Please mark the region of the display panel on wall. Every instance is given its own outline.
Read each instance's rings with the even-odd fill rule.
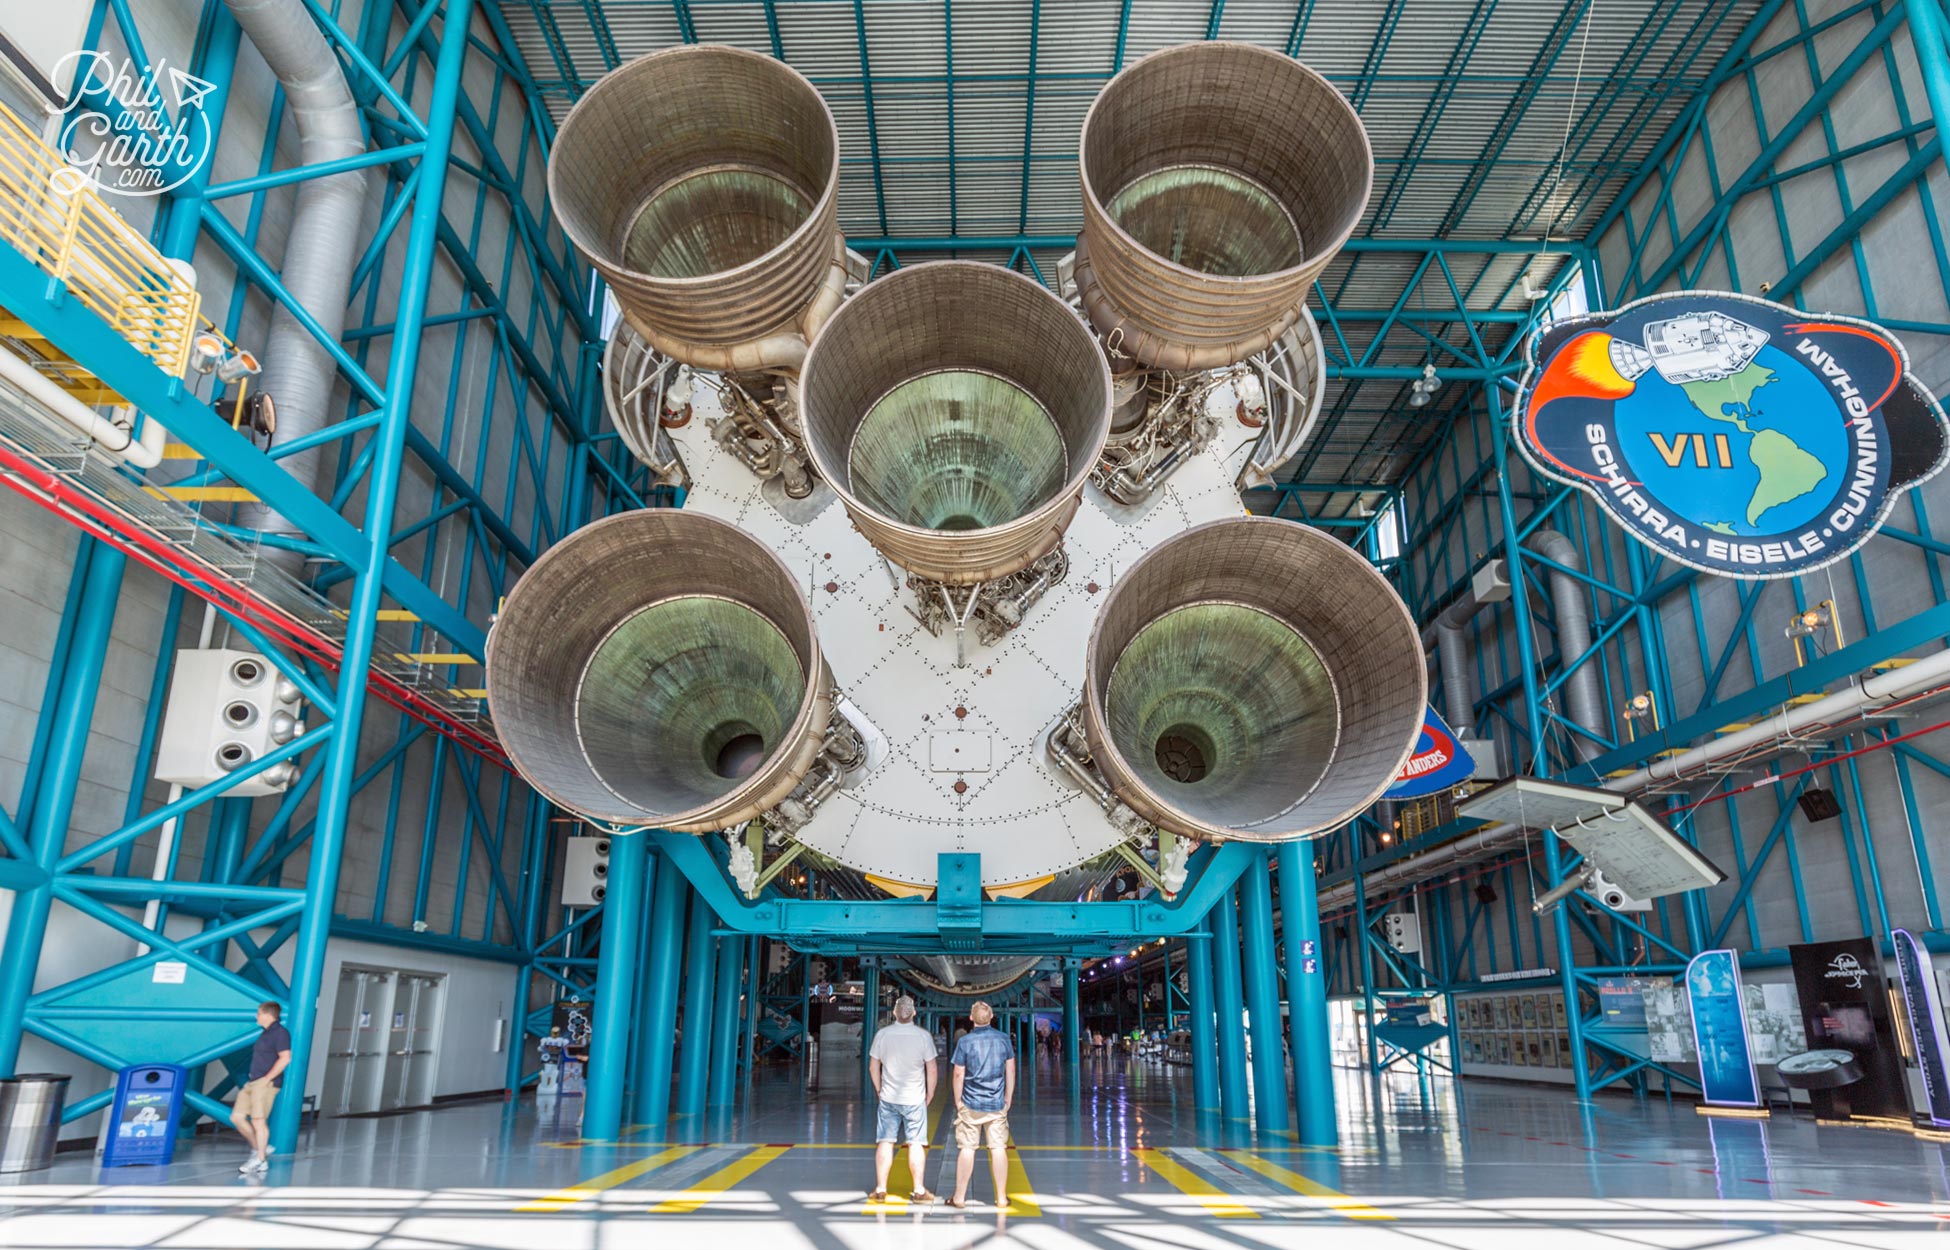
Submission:
[[[1483,1067],[1503,1067],[1536,1070],[1569,1069],[1572,1065],[1563,994],[1557,991],[1512,994],[1472,995],[1458,999],[1459,1030],[1463,1063]]]

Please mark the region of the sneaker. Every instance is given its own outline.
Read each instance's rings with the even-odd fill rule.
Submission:
[[[239,1166],[238,1170],[240,1174],[249,1175],[264,1169],[266,1165],[262,1159],[252,1156]]]

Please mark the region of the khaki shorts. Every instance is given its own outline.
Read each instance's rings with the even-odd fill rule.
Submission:
[[[247,1082],[239,1092],[233,1105],[233,1114],[259,1119],[267,1119],[279,1091],[266,1077]]]
[[[963,1106],[957,1108],[955,1135],[958,1148],[972,1150],[985,1143],[990,1150],[1006,1150],[1009,1138],[1009,1127],[1006,1111],[979,1112]]]

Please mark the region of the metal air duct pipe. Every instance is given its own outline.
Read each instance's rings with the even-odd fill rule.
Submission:
[[[1573,576],[1556,568],[1549,570],[1551,597],[1561,663],[1569,664],[1590,647],[1592,636],[1590,614],[1584,586]],[[1573,670],[1563,684],[1566,710],[1571,721],[1598,734],[1608,723],[1597,664],[1588,662]],[[1524,541],[1524,546],[1551,561],[1571,569],[1582,569],[1582,559],[1577,547],[1563,532],[1541,528]],[[1590,760],[1606,749],[1592,739],[1577,734],[1573,744],[1581,759]]]
[[[1397,775],[1419,737],[1426,700],[1425,660],[1410,613],[1384,577],[1354,550],[1326,533],[1285,520],[1247,516],[1199,525],[1153,549],[1124,572],[1107,594],[1088,644],[1082,718],[1092,757],[1115,793],[1149,822],[1186,837],[1274,842],[1301,838],[1337,827],[1373,803]]]
[[[1426,641],[1433,640],[1451,727],[1460,737],[1471,737],[1477,688],[1465,631],[1470,620],[1490,603],[1479,600],[1470,589],[1435,618]],[[1549,571],[1553,617],[1562,659],[1568,663],[1589,647],[1592,637],[1589,609],[1580,581],[1570,574],[1553,568]],[[1566,710],[1570,721],[1596,733],[1607,723],[1599,672],[1590,662],[1574,671],[1564,684]],[[1541,528],[1524,541],[1524,545],[1539,555],[1569,569],[1582,571],[1582,558],[1575,544],[1559,531]],[[1575,740],[1581,758],[1589,760],[1604,750],[1596,741],[1580,736]],[[1501,581],[1510,581],[1506,570]]]
[[[804,367],[800,397],[807,448],[819,473],[840,496],[856,527],[892,562],[919,578],[951,587],[976,586],[1018,572],[1057,549],[1107,437],[1111,392],[1108,366],[1088,329],[1060,299],[1029,278],[988,263],[945,261],[905,268],[871,283],[846,302],[821,332]]]
[[[1324,77],[1286,56],[1242,42],[1203,42],[1163,49],[1129,66],[1110,81],[1086,115],[1080,143],[1083,227],[1077,243],[1076,280],[1086,312],[1109,348],[1155,368],[1198,372],[1236,364],[1268,348],[1300,319],[1309,289],[1360,221],[1372,186],[1373,160],[1365,130],[1351,105]]]
[[[658,352],[698,368],[731,373],[797,369],[818,326],[840,304],[846,277],[844,243],[837,224],[839,142],[832,115],[816,89],[800,73],[769,57],[729,46],[695,45],[652,53],[612,71],[587,91],[564,120],[552,145],[547,178],[554,211],[573,244],[607,280],[630,323]]]
[[[227,7],[277,78],[300,141],[299,164],[313,166],[361,154],[367,149],[358,109],[336,58],[303,0],[225,0]],[[279,273],[285,288],[335,342],[342,336],[365,199],[365,174],[353,170],[299,182]],[[324,347],[282,306],[277,306],[265,345],[260,389],[276,398],[279,439],[290,442],[314,433],[328,423],[337,368]],[[285,456],[280,463],[302,485],[317,492],[324,463],[320,448]],[[241,525],[281,534],[301,532],[264,503],[252,501],[239,511]],[[260,557],[295,573],[303,564],[302,552],[266,546]]]
[[[602,821],[688,832],[716,831],[760,814],[787,799],[813,766],[834,710],[833,681],[818,646],[810,608],[794,575],[769,547],[727,522],[689,511],[657,509],[618,514],[587,526],[544,553],[510,592],[488,638],[487,683],[490,712],[511,761],[533,787],[566,809]]]

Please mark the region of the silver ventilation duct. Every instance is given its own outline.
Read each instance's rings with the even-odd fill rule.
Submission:
[[[1352,106],[1323,76],[1279,53],[1242,43],[1206,42],[1171,47],[1141,59],[1112,78],[1086,115],[1080,145],[1084,225],[1077,244],[1076,275],[1084,308],[1110,348],[1155,368],[1198,372],[1238,363],[1264,350],[1297,322],[1312,284],[1360,222],[1371,189],[1374,163],[1365,131]]]
[[[698,44],[650,54],[609,73],[586,92],[564,120],[552,145],[547,181],[554,211],[574,245],[606,278],[630,322],[657,351],[693,366],[716,371],[796,370],[812,333],[842,298],[846,274],[844,244],[837,225],[839,142],[831,113],[817,91],[796,70],[768,57],[733,47]]]
[[[791,571],[767,546],[725,521],[690,511],[658,509],[626,513],[595,522],[544,552],[510,592],[489,636],[486,685],[495,726],[513,764],[532,786],[562,807],[598,820],[690,832],[718,830],[755,816],[785,799],[813,765],[833,709],[833,682],[816,640],[811,610]]]
[[[1088,644],[1082,719],[1093,759],[1118,797],[1156,826],[1189,837],[1278,842],[1335,829],[1372,804],[1395,778],[1418,739],[1426,703],[1425,659],[1411,615],[1381,574],[1349,546],[1318,530],[1273,518],[1247,517],[1199,525],[1153,549],[1122,574],[1107,594]]]
[[[821,331],[802,372],[801,409],[808,452],[819,473],[839,494],[855,524],[876,548],[910,574],[955,587],[987,582],[1022,569],[1057,548],[1106,441],[1111,397],[1109,369],[1089,330],[1061,300],[1034,281],[995,265],[947,261],[914,266],[872,282],[846,302]]]
[[[228,8],[278,80],[300,140],[300,164],[315,166],[362,154],[367,148],[357,106],[335,56],[303,0],[225,0]],[[334,341],[341,337],[358,250],[355,246],[365,202],[365,173],[355,170],[304,180],[297,187],[279,276],[287,290]],[[288,443],[315,433],[329,423],[337,368],[322,344],[281,305],[275,309],[264,349],[261,390],[276,399],[279,439]],[[323,452],[316,448],[283,458],[282,465],[303,487],[328,494]],[[299,534],[301,529],[262,502],[248,502],[238,513],[242,525],[281,534]],[[302,552],[266,547],[260,557],[295,573],[302,567]]]

